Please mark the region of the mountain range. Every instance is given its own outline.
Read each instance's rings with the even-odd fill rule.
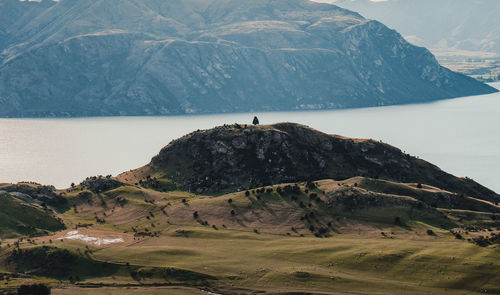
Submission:
[[[231,0],[175,0],[171,1],[149,0],[119,0],[96,1],[92,0],[30,1],[5,0],[0,3],[0,117],[96,116],[113,115],[164,115],[200,113],[348,108],[409,103],[494,92],[493,88],[442,67],[427,49],[411,45],[398,33],[379,22],[366,19],[354,12],[332,5],[300,0],[259,0],[253,1]]]
[[[417,1],[411,0],[394,0],[382,1],[360,0],[326,0],[322,2],[334,3],[339,6],[357,11],[366,17],[376,19],[397,30],[413,43],[433,49],[448,49],[472,51],[494,52],[500,54],[500,20],[498,16],[500,12],[500,2],[495,0],[421,0]]]

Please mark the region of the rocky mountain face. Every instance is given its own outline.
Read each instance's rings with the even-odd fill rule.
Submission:
[[[397,33],[378,22],[365,19],[358,14],[332,5],[315,3],[304,0],[258,0],[254,1],[232,0],[109,0],[105,1],[71,0],[33,2],[5,0],[0,5],[0,117],[86,116],[95,115],[157,115],[224,112],[315,109],[373,106],[418,102],[493,92],[493,88],[440,66],[432,54],[424,48],[412,46]]]
[[[473,51],[483,51],[500,53],[500,7],[500,2],[495,0],[421,0],[417,1],[407,0],[376,2],[368,0],[319,0],[319,2],[330,2],[345,8],[354,10],[366,17],[376,19],[397,30],[416,44],[436,49],[449,49]]]
[[[358,176],[408,183],[417,183],[430,185],[451,192],[494,202],[500,202],[499,195],[469,179],[458,178],[423,160],[413,157],[390,145],[371,140],[353,139],[325,134],[302,125],[290,123],[283,123],[266,126],[253,126],[227,125],[208,130],[194,132],[170,143],[144,167],[121,175],[119,179],[133,181],[152,179],[167,179],[179,184],[184,188],[197,193],[219,193],[225,191],[245,190],[267,185],[326,179],[342,180]]]

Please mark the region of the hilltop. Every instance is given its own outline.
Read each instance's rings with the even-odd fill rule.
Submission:
[[[120,180],[130,183],[147,180],[148,175],[168,185],[174,183],[187,190],[197,193],[217,193],[225,191],[245,190],[262,186],[283,183],[327,179],[341,180],[359,176],[384,179],[398,182],[427,184],[455,193],[473,196],[477,198],[495,202],[500,202],[499,195],[469,179],[458,178],[425,161],[404,153],[400,149],[381,142],[367,139],[355,139],[334,135],[329,135],[302,125],[291,123],[256,126],[240,125],[226,125],[207,130],[198,130],[170,143],[144,167],[119,175]]]
[[[376,21],[365,19],[357,13],[334,5],[314,3],[306,0],[260,0],[252,1],[230,0],[118,0],[96,1],[92,0],[28,1],[7,0],[0,3],[0,117],[104,116],[109,115],[169,115],[176,114],[347,108],[410,103],[495,92],[494,88],[442,67],[427,49],[411,45],[397,32]]]
[[[271,125],[227,125],[205,130],[198,130],[171,142],[145,166],[114,177],[93,176],[63,191],[32,183],[0,184],[0,196],[3,204],[15,204],[12,210],[0,210],[0,217],[10,228],[0,227],[0,290],[14,290],[22,284],[43,283],[53,287],[56,294],[166,294],[202,294],[208,291],[219,294],[402,294],[463,294],[497,293],[500,270],[500,216],[499,195],[469,179],[457,178],[422,160],[403,153],[397,148],[381,142],[325,134],[305,126],[292,123],[280,123]],[[16,230],[15,225],[21,223],[32,231]]]

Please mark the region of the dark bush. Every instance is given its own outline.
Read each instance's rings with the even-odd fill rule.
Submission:
[[[95,193],[99,193],[111,190],[119,187],[123,185],[121,182],[115,180],[108,176],[107,177],[99,176],[92,176],[94,177],[89,177],[84,180],[80,185],[86,187],[90,190]]]
[[[316,184],[312,181],[308,181],[306,185],[308,189],[314,189],[316,188]]]
[[[51,291],[49,287],[43,284],[36,284],[32,285],[22,285],[18,288],[17,293],[19,295],[47,295],[51,294]]]

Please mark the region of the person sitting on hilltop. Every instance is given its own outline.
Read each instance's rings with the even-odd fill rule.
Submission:
[[[255,117],[254,115],[254,118],[252,124],[255,125],[259,125],[259,120],[256,115]]]

